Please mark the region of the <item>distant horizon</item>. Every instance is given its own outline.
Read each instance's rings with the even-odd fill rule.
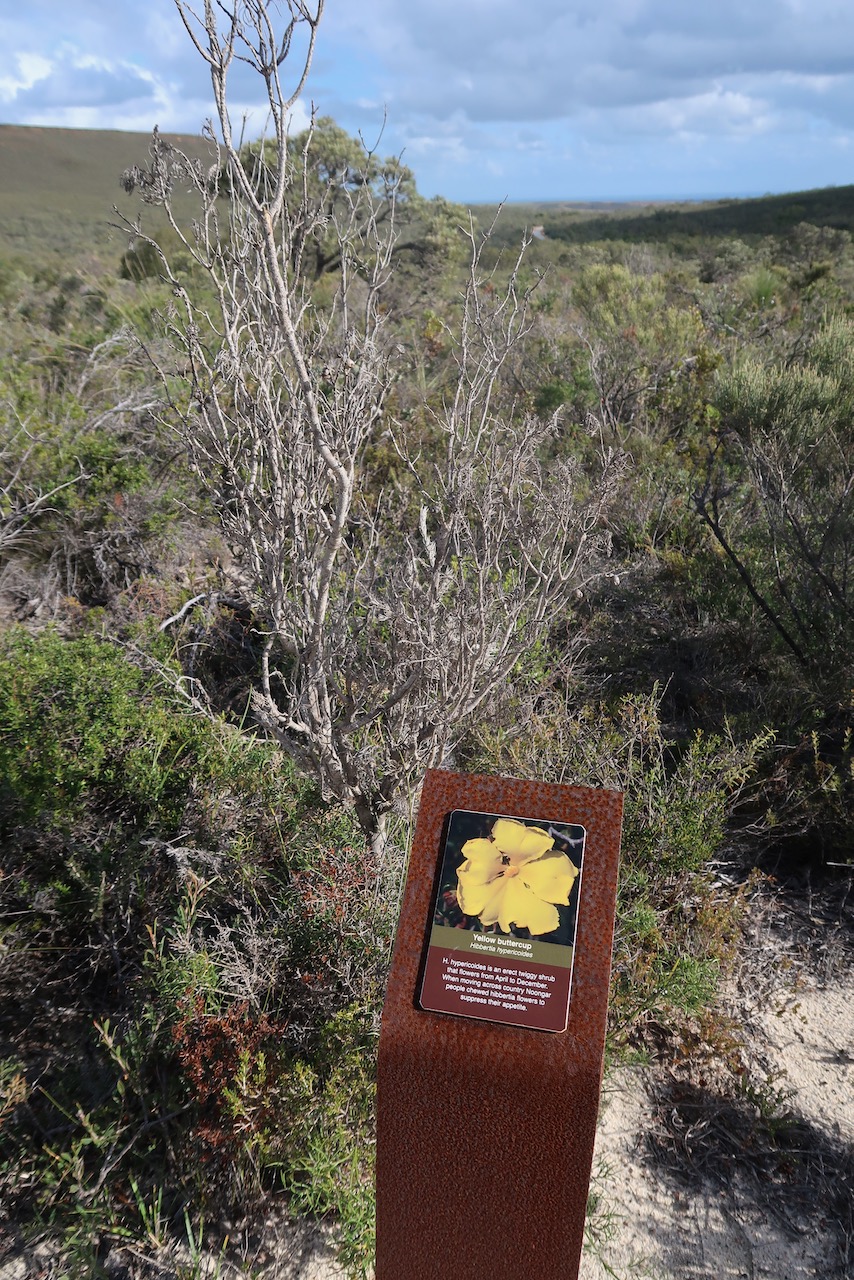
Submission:
[[[651,194],[533,196],[517,195],[502,198],[492,197],[453,197],[455,202],[466,206],[519,205],[607,206],[612,205],[692,204],[772,198],[810,191],[829,190],[854,184],[830,182],[810,187],[793,187],[776,190],[744,190],[740,192],[722,192],[703,194]],[[129,137],[149,138],[156,126],[148,130],[113,128],[98,125],[86,126],[46,125],[12,121],[0,121],[0,129],[32,129],[44,132],[99,133],[125,134]],[[167,136],[203,138],[202,131],[163,129],[162,133]],[[414,170],[417,183],[418,172]]]
[[[647,205],[652,204],[692,204],[772,198],[797,194],[801,192],[827,190],[854,184],[829,184],[812,188],[806,188],[736,193],[673,195],[652,195],[544,197],[515,197],[502,201],[479,199],[459,202],[475,205],[492,205],[498,203],[517,205],[532,204],[536,205],[557,204],[573,206],[591,206],[623,204]]]

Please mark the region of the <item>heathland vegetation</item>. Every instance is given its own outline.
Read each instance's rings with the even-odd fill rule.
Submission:
[[[149,155],[122,135],[63,135],[63,178],[52,132],[0,129],[5,178],[0,211],[0,1185],[7,1231],[49,1240],[71,1275],[101,1275],[110,1255],[139,1276],[180,1236],[179,1275],[202,1274],[202,1241],[223,1251],[231,1225],[284,1199],[292,1211],[334,1215],[343,1259],[358,1274],[371,1260],[372,1073],[379,1012],[418,777],[426,763],[620,788],[627,798],[609,1040],[611,1055],[713,1053],[738,1076],[737,1035],[714,1012],[752,894],[770,866],[828,876],[850,874],[854,767],[851,668],[854,597],[854,188],[665,210],[513,208],[469,212],[418,196],[413,175],[321,119],[313,134],[238,150],[157,138]],[[545,231],[518,254],[529,225]]]

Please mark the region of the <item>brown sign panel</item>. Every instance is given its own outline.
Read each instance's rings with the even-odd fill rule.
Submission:
[[[384,1009],[378,1064],[377,1137],[377,1280],[468,1280],[475,1268],[486,1268],[491,1280],[575,1280],[578,1272],[602,1068],[622,806],[620,793],[431,770],[425,779]]]

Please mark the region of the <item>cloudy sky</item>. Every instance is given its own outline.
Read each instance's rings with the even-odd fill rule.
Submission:
[[[306,102],[372,142],[386,117],[381,151],[404,154],[424,192],[462,200],[687,197],[763,194],[854,182],[854,4],[845,0],[524,0],[327,0]],[[209,83],[170,0],[0,0],[0,122],[147,131],[156,123],[165,131],[196,132],[211,113]],[[258,106],[260,95],[251,75],[238,69],[231,94],[235,117]],[[260,132],[264,117],[256,108],[249,131]]]

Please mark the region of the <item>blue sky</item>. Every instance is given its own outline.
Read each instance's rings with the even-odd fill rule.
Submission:
[[[665,198],[759,194],[854,182],[854,4],[846,0],[591,0],[327,0],[311,82],[295,123],[303,120],[310,104],[372,142],[386,119],[380,150],[403,154],[423,192],[461,200]],[[0,0],[0,122],[59,126],[197,132],[212,111],[206,71],[168,0]],[[250,111],[250,133],[262,130],[259,91],[248,71],[234,79],[232,104],[235,117]]]

